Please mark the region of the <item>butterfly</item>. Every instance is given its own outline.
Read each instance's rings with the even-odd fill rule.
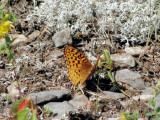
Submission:
[[[68,75],[71,81],[72,81],[76,86],[79,82],[81,85],[93,75],[97,67],[97,66],[99,59],[99,55],[96,62],[93,67],[91,63],[88,59],[82,52],[71,46],[67,46],[64,51],[65,57],[67,62],[68,68]]]

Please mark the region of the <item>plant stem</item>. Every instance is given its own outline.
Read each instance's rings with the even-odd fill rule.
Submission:
[[[127,93],[120,88],[118,84],[113,78],[111,74],[111,71],[107,71],[109,77],[114,85],[115,85],[117,89],[127,96],[130,97]]]
[[[17,82],[18,86],[18,87],[20,98],[21,100],[22,97],[20,85],[18,81],[17,75],[15,69],[14,70],[15,78]]]

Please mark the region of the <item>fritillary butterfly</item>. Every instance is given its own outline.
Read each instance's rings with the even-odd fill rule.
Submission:
[[[68,68],[68,74],[71,81],[76,85],[79,83],[82,84],[93,75],[97,67],[98,61],[99,61],[99,57],[98,57],[96,62],[94,66],[92,66],[92,65],[85,55],[81,52],[76,49],[76,48],[69,46],[67,46],[64,51],[65,57],[67,62]]]

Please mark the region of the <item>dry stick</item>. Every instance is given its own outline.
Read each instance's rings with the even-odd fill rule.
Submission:
[[[47,25],[42,32],[41,32],[39,36],[36,40],[36,41],[40,38],[41,39],[44,33],[47,31],[48,27]]]

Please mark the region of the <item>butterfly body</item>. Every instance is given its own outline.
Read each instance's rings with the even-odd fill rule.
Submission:
[[[83,53],[79,51],[75,48],[70,46],[67,46],[64,51],[66,60],[67,61],[68,69],[68,74],[71,81],[76,85],[79,83],[82,84],[88,79],[91,77],[91,76],[95,71],[96,70],[99,58],[98,58],[96,63],[93,67],[92,65],[88,59]]]

